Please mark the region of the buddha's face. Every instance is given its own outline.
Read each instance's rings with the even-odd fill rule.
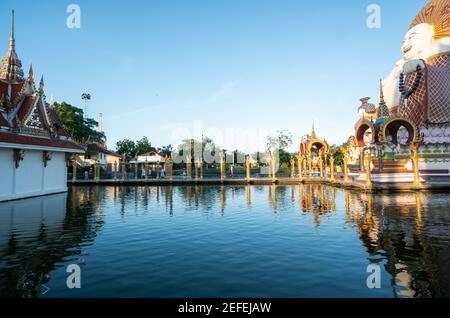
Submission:
[[[415,59],[427,58],[423,55],[430,51],[430,47],[433,45],[434,39],[434,30],[432,25],[424,23],[417,25],[409,30],[406,34],[404,38],[404,43],[401,49],[404,61],[409,61]]]

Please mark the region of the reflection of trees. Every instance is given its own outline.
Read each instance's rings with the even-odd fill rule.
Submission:
[[[16,206],[16,202],[2,204],[2,208],[11,210],[10,218],[11,226],[8,233],[0,233],[4,235],[9,235],[7,246],[0,246],[0,261],[2,265],[0,269],[0,296],[15,297],[36,297],[40,295],[41,285],[48,273],[56,268],[57,264],[62,262],[67,257],[82,256],[81,243],[94,240],[97,231],[102,225],[101,215],[99,211],[100,192],[99,188],[72,188],[69,198],[64,194],[27,200],[27,210],[20,209]],[[16,219],[24,217],[20,215],[30,211],[30,208],[36,217],[26,218],[26,227],[22,224],[16,224]],[[45,201],[57,200],[57,204],[52,205],[50,209],[44,210]]]

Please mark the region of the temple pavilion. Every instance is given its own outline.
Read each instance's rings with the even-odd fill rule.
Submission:
[[[0,72],[0,201],[4,201],[67,191],[67,162],[72,154],[85,152],[83,148],[72,140],[69,134],[63,127],[54,108],[46,102],[43,76],[36,86],[32,65],[29,66],[28,76],[24,75],[21,62],[16,52],[16,46],[14,28],[14,12],[12,12],[11,27],[8,51],[1,61]]]

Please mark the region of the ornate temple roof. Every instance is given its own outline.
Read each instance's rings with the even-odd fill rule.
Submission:
[[[15,48],[14,25],[14,11],[12,11],[11,28],[10,40],[9,45],[9,49],[6,55],[2,59],[2,63],[0,67],[0,79],[7,82],[12,83],[20,83],[24,81],[24,73],[22,69],[22,64],[16,53]]]
[[[378,121],[389,118],[390,116],[390,112],[388,107],[384,99],[384,95],[383,88],[382,80],[380,80],[380,99],[379,106],[377,112],[377,121]]]
[[[2,58],[0,68],[0,146],[6,146],[3,144],[16,144],[32,145],[42,147],[60,148],[65,151],[72,148],[73,152],[82,152],[83,148],[75,143],[69,140],[70,135],[62,126],[55,109],[51,105],[47,103],[44,91],[44,81],[42,77],[37,88],[35,85],[33,68],[30,66],[27,79],[22,70],[22,64],[17,55],[15,48],[14,25],[14,13],[13,11],[11,22],[11,32],[8,53]]]

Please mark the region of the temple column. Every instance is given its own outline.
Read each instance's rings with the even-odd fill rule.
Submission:
[[[291,179],[293,180],[295,177],[295,163],[294,159],[292,159],[290,160],[291,172]]]
[[[307,159],[308,161],[309,177],[311,178],[313,177],[312,164],[312,160],[311,155],[308,155]]]
[[[334,170],[334,164],[335,160],[333,155],[331,155],[330,160],[330,178],[331,182],[334,182],[335,181]]]
[[[223,154],[221,154],[220,161],[220,177],[222,181],[225,179],[225,165],[224,158]]]
[[[250,163],[249,156],[247,156],[246,161],[246,179],[247,183],[250,183],[251,175],[250,176],[251,171],[250,170]]]
[[[320,155],[318,163],[319,164],[320,178],[322,180],[324,179],[323,166],[323,160],[321,155]]]
[[[413,185],[418,188],[421,184],[420,180],[419,161],[418,150],[418,146],[417,144],[413,144],[411,147],[412,154],[411,158],[413,167],[414,175],[414,181]]]
[[[126,167],[125,156],[123,156],[122,161],[122,181],[125,181],[126,179]]]
[[[114,165],[113,163],[114,169],[113,167],[114,171],[114,181],[118,180],[117,179],[117,175],[118,165],[117,161],[114,161]]]
[[[347,154],[344,154],[344,159],[343,157],[344,165],[344,183],[347,183],[349,181],[348,166],[349,158]]]
[[[302,181],[302,177],[303,173],[302,169],[303,167],[303,157],[299,155],[298,158],[298,167],[299,181]]]
[[[371,157],[370,152],[368,152],[364,154],[364,159],[366,174],[366,186],[367,188],[371,188],[372,187],[371,172]]]
[[[77,180],[77,163],[75,158],[72,164],[73,172],[72,180],[73,182]]]

